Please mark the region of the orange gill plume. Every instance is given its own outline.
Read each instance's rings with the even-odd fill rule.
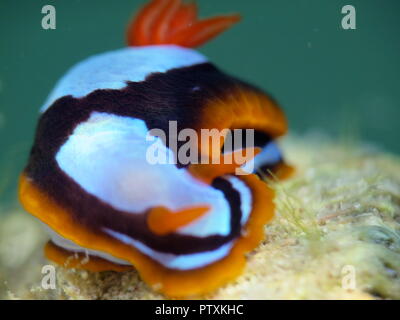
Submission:
[[[152,0],[141,9],[128,27],[127,34],[127,44],[130,46],[139,46],[169,44],[175,44],[183,47],[194,48],[202,45],[215,37],[227,29],[240,20],[239,14],[222,15],[215,17],[199,20],[197,6],[194,2],[188,3],[184,3],[180,0]]]

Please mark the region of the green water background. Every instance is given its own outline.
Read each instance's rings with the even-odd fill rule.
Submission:
[[[212,61],[226,71],[260,86],[272,94],[280,103],[288,115],[291,131],[300,133],[319,130],[336,138],[349,133],[394,153],[400,154],[399,132],[400,100],[400,0],[198,0],[202,16],[233,12],[242,13],[243,21],[220,37],[200,49]],[[25,164],[32,141],[38,114],[38,110],[55,83],[69,67],[88,56],[124,46],[124,33],[127,22],[143,1],[133,0],[45,0],[0,0],[0,204],[14,203],[16,196],[16,183],[18,175]],[[41,26],[41,7],[47,4],[55,5],[57,15],[57,30],[43,30]],[[348,3],[355,6],[357,14],[357,30],[343,30],[341,26],[341,8]]]

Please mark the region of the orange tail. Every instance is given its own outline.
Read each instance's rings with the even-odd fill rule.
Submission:
[[[166,44],[173,44],[192,48],[200,46],[218,35],[240,20],[239,14],[226,15],[202,20],[198,20],[197,15],[197,5],[194,3],[182,3],[182,0],[150,0],[139,12],[128,28],[127,37],[127,42],[129,46],[140,46]]]

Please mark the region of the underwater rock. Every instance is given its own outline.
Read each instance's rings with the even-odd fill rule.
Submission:
[[[245,273],[235,281],[201,298],[216,299],[400,299],[400,160],[392,155],[363,146],[318,140],[308,137],[296,138],[292,137],[283,142],[288,161],[296,166],[297,172],[293,178],[284,182],[269,181],[276,190],[277,215],[271,224],[265,227],[266,240],[255,250],[249,254]],[[27,214],[15,212],[3,219],[0,229],[0,280],[8,282],[2,297],[35,299],[164,299],[162,295],[156,293],[143,282],[136,271],[94,273],[74,269],[56,268],[56,290],[45,290],[40,287],[41,268],[45,262],[42,255],[44,232],[39,232],[39,225]],[[11,231],[16,225],[24,229],[23,233]],[[14,244],[12,252],[19,253],[16,257],[9,251],[10,243]],[[18,284],[12,282],[19,277]]]

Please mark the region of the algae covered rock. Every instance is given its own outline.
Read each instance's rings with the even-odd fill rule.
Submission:
[[[291,137],[283,143],[288,161],[296,166],[297,172],[293,178],[282,183],[270,180],[277,193],[276,200],[277,211],[275,219],[265,227],[265,239],[258,248],[248,255],[248,261],[244,274],[234,282],[202,298],[215,299],[400,299],[400,160],[394,156],[365,147],[306,137],[298,138]],[[5,218],[0,229],[0,279],[7,284],[1,288],[4,296],[15,298],[68,299],[164,299],[162,295],[157,294],[142,282],[136,271],[120,273],[113,272],[91,273],[86,271],[56,267],[56,290],[45,290],[40,286],[42,265],[47,263],[43,257],[41,247],[46,236],[39,229],[38,223],[25,214],[15,212]],[[22,225],[25,233],[11,232],[13,225]],[[25,252],[23,256],[14,256],[8,251],[11,245],[14,252]],[[16,281],[15,268],[25,276]]]

